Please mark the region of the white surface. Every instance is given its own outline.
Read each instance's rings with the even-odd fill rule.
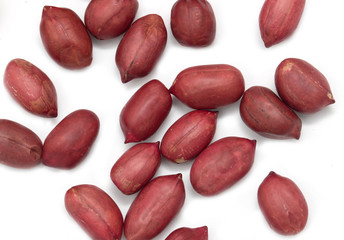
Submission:
[[[9,240],[36,239],[64,240],[89,239],[64,209],[64,193],[74,185],[88,183],[102,188],[117,202],[124,216],[135,196],[124,196],[112,183],[108,174],[114,163],[132,144],[123,144],[124,138],[119,125],[119,113],[126,102],[139,87],[153,78],[158,78],[169,88],[178,72],[188,67],[201,64],[222,63],[230,64],[240,69],[244,76],[247,88],[254,85],[263,85],[274,90],[274,70],[282,60],[289,57],[302,58],[316,67],[328,78],[336,103],[314,115],[300,116],[303,122],[300,140],[276,140],[260,137],[246,127],[239,116],[238,103],[220,109],[215,140],[228,136],[239,136],[257,140],[255,163],[246,177],[226,192],[213,197],[202,197],[193,190],[189,181],[189,171],[191,164],[175,165],[163,159],[157,175],[165,175],[181,172],[186,186],[186,201],[184,207],[175,219],[155,240],[164,239],[173,230],[181,226],[195,227],[207,225],[209,229],[209,240],[286,239],[269,228],[258,207],[256,194],[259,184],[271,170],[290,178],[299,186],[306,198],[309,208],[309,220],[304,231],[289,239],[343,239],[344,189],[344,167],[342,135],[344,131],[344,104],[343,57],[344,49],[343,12],[344,4],[342,0],[319,0],[307,1],[304,13],[297,30],[289,39],[269,49],[265,48],[259,34],[258,16],[264,0],[246,0],[236,1],[214,0],[210,1],[216,14],[217,22],[216,40],[210,47],[198,49],[184,47],[178,44],[171,34],[169,23],[170,11],[175,0],[141,0],[136,19],[150,13],[157,13],[163,16],[169,35],[166,49],[154,71],[146,77],[122,84],[114,61],[115,51],[120,38],[107,41],[92,40],[94,44],[92,65],[84,70],[73,71],[62,68],[50,58],[43,47],[39,33],[39,26],[43,5],[52,5],[71,8],[82,18],[89,1],[85,0],[0,0],[0,66],[1,78],[8,62],[14,58],[24,58],[42,69],[52,80],[57,90],[59,113],[57,119],[46,119],[28,113],[11,98],[4,86],[0,84],[0,117],[16,121],[28,127],[38,134],[43,141],[56,124],[72,111],[82,108],[93,110],[99,117],[101,122],[100,133],[87,158],[73,170],[58,170],[41,165],[29,170],[22,170],[0,165],[0,239]],[[146,141],[159,141],[170,125],[183,114],[191,110],[174,98],[174,104],[170,114],[157,133]]]

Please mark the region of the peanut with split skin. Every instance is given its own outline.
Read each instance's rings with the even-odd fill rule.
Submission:
[[[298,25],[302,15],[304,8],[305,4],[305,0],[266,0],[261,10],[259,17],[259,23],[261,35],[265,45],[267,47],[277,44],[281,42],[290,36],[296,29]]]
[[[159,148],[159,142],[154,143],[140,143],[135,145],[126,151],[116,162],[113,166],[110,173],[111,179],[121,192],[128,195],[133,194],[137,192],[147,183],[152,179],[157,170],[160,165],[161,159]]]
[[[139,5],[137,0],[92,0],[88,5],[85,14],[85,24],[90,33],[98,39],[103,40],[115,38],[125,32],[130,26],[135,17]]]
[[[240,103],[240,114],[242,119],[248,127],[262,136],[277,139],[285,139],[292,138],[299,139],[301,131],[302,123],[300,118],[271,90],[265,87],[259,86],[253,86],[245,91]]]
[[[295,110],[302,113],[316,113],[329,105],[335,103],[328,81],[322,73],[309,63],[303,60],[295,58],[289,58],[282,61],[278,66],[275,73],[275,83],[277,91],[282,100],[289,106]]]
[[[65,207],[68,212],[73,218],[89,235],[92,239],[103,240],[121,240],[123,229],[123,217],[121,212],[117,205],[109,195],[101,189],[93,185],[83,184],[85,185],[78,185],[71,188],[65,193]]]
[[[124,225],[124,233],[127,240],[148,240],[153,238],[163,231],[164,228],[168,225],[181,209],[184,204],[185,198],[185,189],[181,174],[176,174],[174,175],[167,175],[156,177],[143,188],[131,205],[125,218]]]
[[[175,163],[183,163],[194,158],[205,148],[206,148],[211,141],[215,133],[217,120],[218,112],[207,111],[203,110],[195,110],[185,114],[174,123],[170,127],[163,136],[160,149],[163,156],[167,159]]]
[[[12,59],[8,64],[5,71],[4,80],[5,85],[7,89],[17,102],[22,106],[28,111],[34,114],[45,117],[49,117],[53,118],[57,116],[57,96],[55,88],[52,82],[46,74],[41,70],[37,67],[31,63],[23,59]]]
[[[33,167],[37,165],[41,162],[42,148],[42,143],[39,137],[32,131],[26,127],[20,124],[10,120],[4,119],[0,119],[0,163],[13,167],[18,168],[29,168]]]
[[[40,33],[43,44],[48,53],[57,63],[66,68],[71,69],[79,69],[84,68],[90,65],[92,61],[92,44],[91,39],[82,21],[75,12],[67,8],[62,8],[50,6],[45,6],[43,9],[42,17],[40,25]]]
[[[165,48],[167,40],[167,31],[162,18],[156,14],[149,14],[136,20],[125,34],[120,42],[116,51],[116,55],[115,60],[120,73],[122,82],[125,83],[131,81],[132,79],[144,77],[149,74],[157,63]]]

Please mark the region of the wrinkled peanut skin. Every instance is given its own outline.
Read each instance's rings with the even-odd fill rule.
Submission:
[[[294,58],[289,58],[282,61],[277,68],[275,74],[275,83],[278,94],[285,103],[296,111],[304,113],[315,113],[327,106],[335,102],[328,81],[322,73],[306,61]]]
[[[207,226],[202,226],[204,227],[193,228],[189,228],[185,227],[179,228],[173,231],[165,240],[208,240],[208,230]]]
[[[277,44],[281,42],[290,36],[296,29],[298,25],[302,15],[304,8],[305,4],[305,0],[266,0],[261,10],[259,17],[259,23],[261,36],[265,45],[267,48],[273,45]]]
[[[65,169],[73,168],[85,158],[96,138],[99,131],[99,119],[94,112],[84,109],[78,110],[71,113],[62,120],[49,134],[45,140],[43,147],[42,161],[46,166]]]
[[[135,78],[140,78],[149,74],[157,63],[165,48],[167,40],[167,32],[162,18],[156,14],[149,14],[135,21],[123,37],[118,46],[116,53],[116,63],[120,73],[122,82],[125,83]]]
[[[29,62],[23,59],[14,59],[9,62],[6,68],[4,78],[4,82],[7,89],[16,101],[28,111],[34,114],[45,117],[52,117],[52,118],[57,116],[57,96],[55,88],[52,82],[47,75],[43,72],[37,67]]]
[[[291,180],[285,177],[279,175],[271,171],[268,176],[264,180],[259,187],[258,192],[258,202],[261,210],[264,216],[271,228],[280,234],[285,235],[294,235],[303,230],[307,222],[308,216],[308,207],[305,199],[302,193],[296,184]]]
[[[121,212],[117,205],[108,194],[99,188],[93,185],[88,185],[78,185],[71,188],[65,193],[65,207],[68,212],[73,218],[89,235],[92,239],[103,240],[120,240],[122,236],[123,226],[123,217]]]
[[[160,149],[163,156],[167,159],[175,163],[181,163],[185,162],[194,158],[205,148],[206,148],[211,141],[215,133],[218,112],[207,111],[203,110],[194,110],[184,115],[175,122],[170,127],[163,136]]]
[[[301,119],[272,91],[266,87],[258,86],[254,86],[245,91],[240,104],[240,114],[242,119],[247,126],[262,136],[277,139],[285,139],[292,138],[299,139],[302,125]]]
[[[216,21],[214,13],[212,8],[209,2],[205,0],[178,0],[172,8],[171,13],[171,26],[172,32],[177,41],[182,45],[196,47],[203,47],[208,46],[214,41],[216,32]]]
[[[148,240],[153,238],[163,231],[164,228],[168,225],[181,209],[185,200],[185,189],[181,174],[174,175],[159,176],[147,184],[141,191],[133,202],[128,211],[124,223],[124,233],[127,240]]]
[[[79,69],[84,68],[90,65],[92,61],[92,44],[91,39],[83,23],[77,14],[71,10],[66,8],[61,8],[50,6],[45,6],[43,9],[42,17],[40,25],[40,30],[41,38],[45,48],[50,56],[59,64],[64,67],[70,69]]]
[[[137,192],[146,184],[152,179],[158,168],[160,166],[161,158],[159,147],[159,142],[154,143],[140,143],[135,145],[126,151],[116,162],[112,167],[110,175],[113,182],[118,188],[122,192],[128,195],[133,194]]]
[[[139,5],[137,0],[92,0],[89,4],[85,12],[84,18],[86,27],[92,35],[98,39],[103,40],[115,38],[125,32],[130,26],[135,17]]]
[[[233,137],[227,137],[216,141],[203,150],[193,163],[190,173],[190,180],[193,187],[199,194],[206,196],[216,195],[226,190],[236,183],[246,175],[253,165],[256,145],[256,140],[250,140],[245,138]]]
[[[154,79],[143,85],[129,100],[123,108],[120,114],[120,125],[125,138],[125,143],[136,142],[143,141],[154,134],[169,114],[172,106],[172,98],[167,88],[158,80]]]
[[[4,164],[11,167],[20,168],[30,168],[38,165],[41,161],[42,147],[42,143],[39,137],[32,131],[26,127],[18,123],[8,120],[4,119],[0,119],[0,163]]]
[[[215,109],[235,102],[240,99],[245,89],[244,78],[239,70],[232,66],[224,64],[216,64],[212,65],[208,65],[196,66],[188,68],[179,73],[173,83],[169,91],[178,98],[182,102],[188,106],[195,109]]]

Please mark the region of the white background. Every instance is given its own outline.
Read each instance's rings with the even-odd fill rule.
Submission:
[[[101,123],[99,135],[88,156],[82,163],[72,170],[58,170],[41,165],[28,170],[15,169],[0,164],[0,239],[9,240],[36,239],[64,240],[89,239],[85,233],[68,214],[64,207],[64,194],[72,186],[86,183],[96,185],[106,191],[118,204],[124,216],[135,196],[124,196],[111,182],[109,174],[114,163],[132,144],[124,144],[124,138],[119,125],[119,114],[123,106],[137,89],[149,80],[157,78],[169,88],[177,74],[185,68],[202,64],[225,63],[237,67],[243,74],[247,88],[254,85],[266,86],[275,91],[274,74],[277,65],[284,59],[290,57],[302,58],[318,68],[328,78],[336,103],[313,115],[300,115],[303,125],[300,140],[276,140],[264,138],[251,131],[240,119],[238,103],[219,109],[217,130],[213,140],[228,136],[238,136],[257,140],[255,163],[249,173],[232,188],[214,197],[202,197],[193,190],[189,180],[190,163],[176,165],[163,159],[157,175],[182,173],[186,189],[186,202],[180,213],[155,240],[164,239],[173,230],[182,226],[195,227],[207,225],[209,229],[209,239],[216,240],[241,239],[286,239],[269,228],[259,209],[256,196],[258,186],[271,170],[281,175],[291,178],[303,192],[309,207],[309,220],[303,232],[287,239],[343,239],[344,191],[343,127],[344,119],[344,81],[343,77],[344,31],[343,0],[317,0],[307,1],[301,21],[297,29],[289,39],[268,49],[265,48],[259,34],[258,17],[264,0],[210,0],[216,15],[217,23],[216,39],[210,47],[199,49],[184,47],[178,44],[171,34],[169,17],[171,8],[176,0],[141,0],[136,19],[152,12],[159,14],[164,18],[169,37],[165,51],[154,71],[146,77],[122,84],[115,63],[115,51],[121,37],[113,40],[101,41],[93,39],[93,61],[91,66],[82,70],[72,71],[60,67],[47,54],[40,39],[39,26],[43,5],[51,5],[73,9],[82,19],[89,0],[0,0],[0,70],[2,78],[7,63],[14,58],[24,58],[37,66],[49,76],[57,89],[59,114],[56,119],[46,119],[28,113],[11,98],[4,86],[0,84],[0,117],[16,121],[35,131],[43,141],[56,124],[75,109],[86,108],[92,110],[99,116]],[[169,126],[182,115],[191,110],[174,98],[170,114],[159,130],[147,142],[159,141]]]

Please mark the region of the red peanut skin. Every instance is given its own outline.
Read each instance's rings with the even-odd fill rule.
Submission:
[[[308,216],[308,207],[305,199],[301,191],[293,181],[285,177],[279,175],[271,171],[268,176],[264,180],[259,187],[258,192],[258,202],[261,210],[264,216],[271,228],[280,234],[285,235],[294,235],[303,230],[307,222]]]
[[[42,147],[42,143],[39,137],[32,131],[26,127],[18,123],[8,120],[4,119],[0,119],[0,163],[4,164],[11,167],[20,168],[31,168],[37,165],[41,162]]]
[[[240,104],[240,114],[242,119],[249,128],[261,135],[265,137],[277,139],[285,139],[292,138],[299,139],[301,131],[302,123],[300,118],[283,102],[278,97],[275,93],[266,87],[254,86],[245,91]]]
[[[71,113],[62,120],[49,134],[45,140],[43,147],[42,161],[46,166],[64,169],[69,169],[73,168],[83,160],[86,156],[93,143],[94,142],[99,131],[99,120],[95,113],[85,109],[81,109]]]
[[[302,15],[304,8],[305,4],[305,0],[266,0],[261,10],[259,17],[259,23],[261,36],[267,48],[273,45],[277,44],[281,42],[290,36],[294,32],[298,25]]]
[[[224,64],[216,64],[212,65],[208,65],[196,66],[188,68],[179,73],[173,83],[169,91],[182,102],[188,106],[195,109],[215,109],[235,102],[240,99],[245,89],[244,78],[239,70],[232,66]]]
[[[275,74],[275,83],[278,94],[285,103],[296,111],[304,113],[315,113],[327,106],[335,102],[328,81],[322,73],[306,61],[294,58],[289,58],[282,61],[277,68]]]
[[[152,179],[158,168],[160,166],[161,158],[159,147],[159,142],[154,143],[140,143],[135,145],[126,151],[116,162],[112,168],[110,173],[111,179],[121,192],[128,195],[133,194],[137,192]]]
[[[154,179],[143,188],[130,207],[127,213],[124,224],[124,233],[127,240],[148,240],[153,238],[159,234],[166,227],[182,208],[185,200],[185,189],[181,174],[161,176]]]
[[[121,212],[117,205],[109,195],[99,188],[94,185],[78,185],[71,188],[65,193],[65,206],[67,211],[73,218],[89,235],[92,239],[103,240],[120,240],[122,236],[123,226],[123,217]]]
[[[206,148],[211,141],[215,133],[216,128],[216,124],[218,112],[214,112],[202,110],[194,110],[184,115],[175,122],[167,131],[163,137],[161,143],[160,149],[163,156],[167,159],[175,163],[181,163],[185,162],[194,158],[205,148]]]
[[[167,40],[167,31],[162,18],[156,14],[149,14],[135,21],[123,37],[118,46],[116,53],[116,63],[120,73],[122,82],[125,83],[131,81],[132,79],[144,77],[149,74],[157,63],[165,48]]]
[[[245,176],[249,171],[253,165],[256,145],[256,140],[250,140],[245,138],[233,137],[227,137],[216,141],[203,150],[193,163],[190,173],[190,180],[193,187],[199,194],[206,196],[216,195],[224,191],[232,186]]]
[[[203,227],[194,228],[190,228],[184,227],[174,230],[165,240],[208,240],[208,230],[207,226],[203,226]]]
[[[64,67],[70,69],[79,69],[84,68],[90,65],[92,61],[92,44],[91,39],[83,23],[76,13],[69,9],[50,6],[45,6],[43,9],[42,17],[40,25],[40,30],[41,38],[45,48],[50,56],[59,64]]]
[[[214,13],[212,8],[209,2],[205,0],[178,0],[172,8],[171,13],[171,26],[172,32],[177,41],[182,45],[196,47],[203,47],[208,46],[214,41],[216,32],[216,21]]]
[[[103,40],[115,38],[125,32],[130,26],[135,17],[139,5],[137,0],[92,0],[89,4],[85,12],[84,18],[86,27],[92,35],[98,39]]]
[[[52,82],[47,75],[43,72],[37,67],[31,63],[23,59],[12,59],[8,64],[5,71],[4,79],[4,83],[7,89],[14,99],[23,107],[28,111],[34,114],[44,117],[48,117],[52,118],[56,117],[58,113],[57,108],[57,97],[56,90]]]
[[[120,114],[120,125],[125,138],[125,143],[138,142],[145,140],[154,134],[166,118],[170,111],[172,106],[172,98],[167,88],[158,80],[154,79],[145,84],[131,97],[122,110]]]

